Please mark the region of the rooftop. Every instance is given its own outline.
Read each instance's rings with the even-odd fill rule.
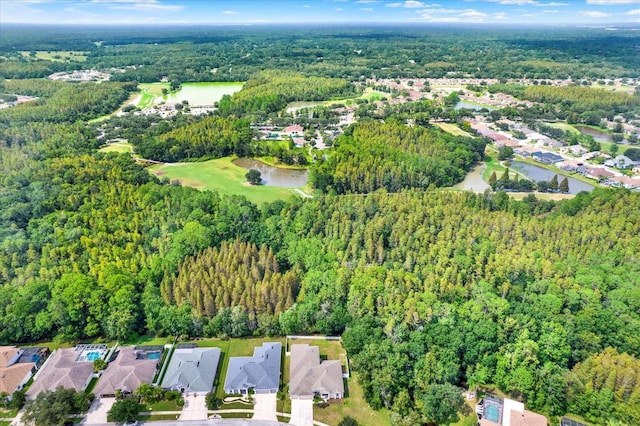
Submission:
[[[115,360],[110,362],[97,384],[94,390],[94,395],[115,395],[117,390],[133,392],[143,383],[151,383],[156,370],[158,359],[150,359],[146,357],[141,357],[139,351],[132,347],[122,347],[115,353]]]
[[[247,390],[253,388],[257,391],[265,391],[279,388],[279,384],[281,357],[281,342],[268,342],[259,347],[254,348],[254,355],[251,357],[230,357],[224,388],[232,393],[236,390]]]
[[[27,396],[34,397],[40,393],[50,390],[54,390],[58,387],[70,388],[78,391],[82,390],[88,381],[89,377],[93,374],[93,363],[85,358],[77,361],[78,353],[75,348],[66,348],[57,350],[51,355],[46,363],[42,368],[27,393]]]
[[[162,383],[162,387],[168,389],[174,389],[199,392],[211,392],[221,354],[220,348],[178,348],[174,352],[166,372]]]
[[[289,393],[293,396],[307,396],[311,397],[316,393],[321,395],[326,394],[332,396],[338,394],[342,397],[344,393],[344,385],[342,377],[342,367],[340,361],[336,360],[326,360],[320,363],[319,348],[316,346],[310,346],[307,344],[296,344],[291,346],[291,353],[290,374],[291,380]]]

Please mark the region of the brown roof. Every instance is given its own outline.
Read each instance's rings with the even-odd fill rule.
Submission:
[[[546,417],[536,413],[526,410],[525,409],[522,413],[511,409],[510,426],[547,426],[547,421]]]
[[[306,344],[291,345],[291,355],[290,374],[291,380],[289,393],[293,396],[312,396],[316,393],[326,393],[333,394],[337,393],[344,394],[344,384],[342,378],[342,369],[340,361],[334,360],[327,360],[320,363],[319,350],[318,346],[310,346]]]
[[[6,367],[8,362],[17,354],[19,350],[17,347],[13,346],[1,346],[0,349],[0,368],[4,368]]]
[[[118,357],[110,363],[102,375],[95,388],[93,393],[96,395],[115,395],[117,389],[123,390],[134,391],[143,383],[150,383],[155,373],[158,359],[137,359],[137,354],[135,348],[131,346],[129,347],[120,347]]]
[[[54,352],[46,363],[41,369],[39,374],[27,392],[27,396],[34,397],[40,393],[50,390],[54,390],[58,387],[71,388],[80,391],[93,372],[93,363],[88,361],[80,362],[75,361],[78,355],[74,348],[64,348]]]
[[[18,354],[20,350],[13,346],[0,347],[0,393],[5,393],[10,394],[14,392],[20,384],[30,373],[35,366],[35,363],[15,363]],[[13,363],[7,367],[7,366],[11,362]]]

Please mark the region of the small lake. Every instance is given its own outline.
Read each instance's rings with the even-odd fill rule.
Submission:
[[[172,102],[181,102],[185,100],[192,106],[203,105],[211,105],[215,102],[219,101],[224,95],[230,95],[242,89],[244,83],[240,82],[194,82],[192,83],[182,83],[181,89],[174,93],[169,94],[164,100]]]
[[[558,174],[558,180],[561,181],[564,176],[551,170],[548,170],[538,166],[516,161],[512,161],[511,164],[511,168],[520,172],[529,178],[534,181],[550,181],[554,175]],[[569,194],[576,194],[583,191],[591,192],[594,188],[593,185],[577,180],[571,177],[567,177],[569,186]]]
[[[246,158],[241,158],[233,161],[234,164],[247,170],[254,169],[259,170],[262,176],[262,183],[265,185],[290,188],[301,187],[308,183],[308,170],[304,169],[302,170],[278,168],[266,164],[258,160]]]
[[[478,111],[484,109],[486,109],[490,111],[492,110],[496,110],[497,108],[489,105],[464,101],[460,101],[455,105],[454,110],[467,109]]]
[[[578,125],[573,126],[584,135],[589,135],[593,137],[595,141],[602,142],[613,142],[611,135],[607,132],[586,126]]]
[[[484,164],[474,167],[466,176],[464,180],[453,187],[456,188],[471,191],[478,193],[483,193],[485,190],[490,188],[490,185],[483,180],[482,175],[486,167]]]

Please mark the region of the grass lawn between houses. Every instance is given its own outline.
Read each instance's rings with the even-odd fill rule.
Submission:
[[[100,152],[107,152],[128,153],[133,153],[133,147],[130,143],[126,142],[113,142],[115,143],[110,143],[106,145],[99,149]]]
[[[461,129],[457,126],[453,124],[449,123],[443,123],[437,122],[439,123],[433,123],[442,130],[453,135],[458,136],[473,137],[472,135],[465,131]]]
[[[243,168],[233,164],[234,157],[226,157],[202,162],[155,165],[149,167],[149,171],[159,178],[167,177],[171,180],[176,180],[185,186],[216,191],[222,195],[240,195],[257,204],[279,200],[285,200],[296,194],[292,188],[288,188],[263,185],[250,185],[245,178],[247,171]]]

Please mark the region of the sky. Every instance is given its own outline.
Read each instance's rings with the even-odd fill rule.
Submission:
[[[433,1],[407,0],[183,0],[0,0],[0,23],[91,24],[262,24],[297,23],[456,23],[530,25],[540,24],[551,25],[576,25],[599,26],[630,24],[640,24],[640,0],[437,0]]]

